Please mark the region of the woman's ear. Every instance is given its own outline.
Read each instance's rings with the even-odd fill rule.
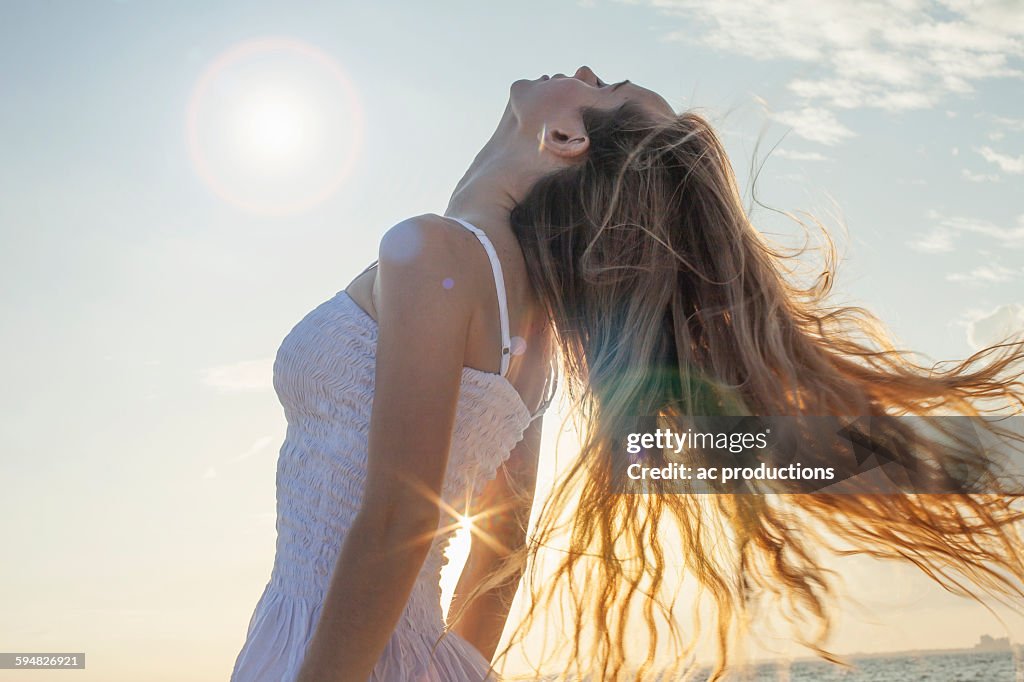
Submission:
[[[538,152],[540,153],[546,150],[563,159],[576,159],[588,150],[590,141],[581,121],[579,125],[551,125],[545,124],[538,135],[539,143]]]

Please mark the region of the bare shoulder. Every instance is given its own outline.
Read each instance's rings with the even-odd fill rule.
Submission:
[[[379,253],[381,260],[396,264],[408,263],[424,268],[432,263],[446,264],[455,261],[464,254],[460,253],[468,243],[465,238],[467,231],[434,214],[425,214],[405,219],[389,228],[384,234],[380,242]]]
[[[474,263],[474,249],[478,249],[475,236],[460,226],[435,214],[424,214],[405,219],[389,228],[380,239],[378,258],[379,270],[378,285],[382,299],[408,298],[419,300],[441,298],[447,306],[469,311],[476,305],[480,290],[476,268],[468,268],[466,263]],[[467,284],[471,286],[454,286],[455,282]]]

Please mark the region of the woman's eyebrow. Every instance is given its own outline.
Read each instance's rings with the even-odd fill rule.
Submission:
[[[612,86],[611,91],[613,91],[619,87],[625,84],[631,82],[627,79],[623,81]]]

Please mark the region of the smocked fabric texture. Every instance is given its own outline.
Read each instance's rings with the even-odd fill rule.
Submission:
[[[274,361],[273,382],[287,419],[286,436],[278,457],[276,476],[277,501],[276,552],[271,575],[251,617],[245,641],[232,671],[231,682],[293,682],[315,629],[340,547],[361,504],[366,476],[368,432],[373,397],[377,324],[344,290],[311,311],[286,336]],[[445,626],[441,603],[440,570],[447,561],[443,554],[453,535],[452,519],[444,515],[401,617],[371,676],[371,682],[478,682],[486,679],[489,663],[472,645],[451,631],[434,647]],[[550,393],[536,413],[532,415],[515,388],[503,375],[463,367],[451,448],[440,496],[453,508],[461,509],[468,495],[477,495],[487,481],[493,478],[532,420],[544,413],[551,400]]]

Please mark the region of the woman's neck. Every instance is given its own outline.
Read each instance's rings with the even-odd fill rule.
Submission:
[[[549,156],[539,151],[539,142],[520,129],[510,113],[506,112],[494,134],[477,154],[470,166],[456,185],[443,215],[462,218],[485,230],[511,231],[509,215],[517,202],[521,201],[532,186],[543,174],[556,168]]]

